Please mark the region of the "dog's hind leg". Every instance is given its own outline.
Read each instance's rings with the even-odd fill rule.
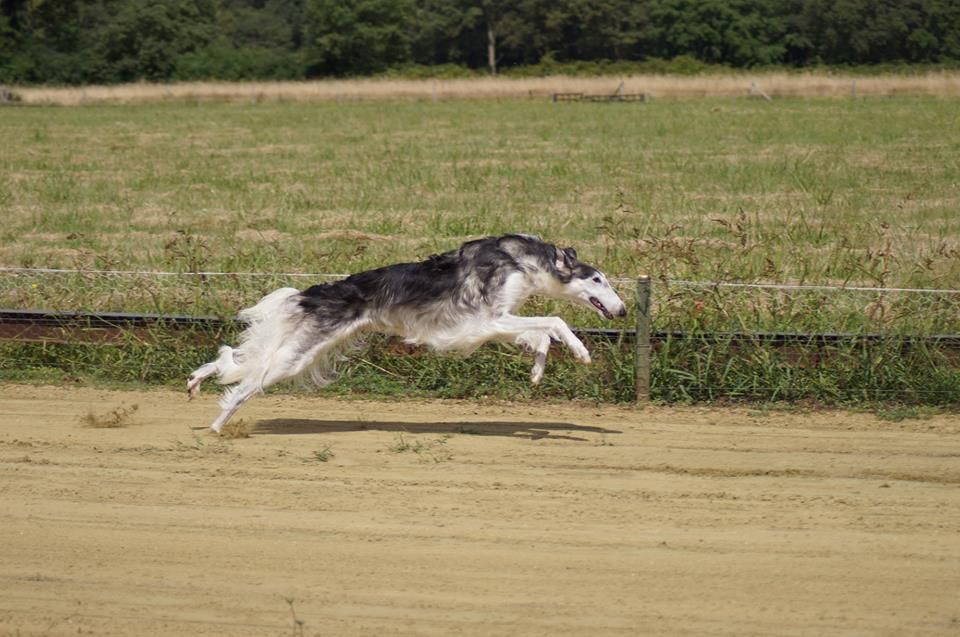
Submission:
[[[222,383],[228,384],[237,380],[228,378],[237,371],[238,367],[235,358],[236,350],[228,346],[224,346],[220,348],[218,357],[215,361],[205,364],[191,373],[187,380],[188,399],[193,399],[199,392],[201,383],[207,378],[214,375],[219,375]]]
[[[260,384],[257,380],[251,379],[245,379],[236,386],[226,392],[220,402],[222,411],[210,427],[212,431],[219,434],[226,423],[240,407],[256,393],[261,389]]]
[[[274,354],[265,367],[253,370],[235,386],[229,389],[220,400],[222,411],[210,427],[213,432],[219,433],[236,411],[255,394],[285,379],[296,375],[295,369],[304,363],[298,361],[299,356],[293,348],[283,347]]]
[[[188,400],[193,399],[199,392],[200,384],[207,378],[218,373],[219,369],[216,361],[205,364],[197,369],[188,376],[187,383]]]
[[[327,362],[325,358],[355,332],[359,324],[355,324],[337,332],[315,335],[316,342],[309,346],[293,341],[285,344],[270,356],[268,361],[257,369],[253,370],[234,387],[226,392],[220,402],[223,411],[211,425],[211,430],[218,433],[240,407],[255,394],[279,382],[296,377],[310,371],[312,366],[324,367]],[[315,378],[319,379],[323,374],[317,369]]]

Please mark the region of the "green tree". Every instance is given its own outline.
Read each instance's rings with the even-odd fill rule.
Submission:
[[[794,63],[873,64],[888,62],[941,62],[960,58],[960,4],[950,0],[913,0],[906,2],[899,0],[788,0],[782,4],[784,13],[789,16],[790,39],[788,43],[788,59]]]
[[[774,11],[775,6],[768,0],[651,0],[651,44],[654,55],[665,58],[688,55],[709,63],[723,63],[739,66],[776,63],[781,60],[787,50],[783,41],[787,21]]]
[[[416,10],[415,26],[411,45],[413,62],[424,65],[441,64],[462,64],[475,68],[483,65],[485,57],[485,36],[481,36],[480,26],[483,22],[483,12],[479,3],[460,0],[418,0]]]
[[[10,24],[11,20],[7,15],[0,13],[0,83],[10,82],[16,79],[12,63],[17,49],[17,40],[15,31]]]
[[[237,48],[253,47],[263,49],[292,49],[299,44],[299,24],[302,19],[302,2],[287,0],[221,0],[221,5],[217,13],[217,27],[218,35]]]
[[[72,76],[70,56],[76,51],[79,34],[76,17],[77,3],[72,0],[57,2],[46,0],[24,0],[20,2],[9,2],[6,6],[10,26],[17,29],[10,34],[10,41],[15,47],[8,59],[8,67],[18,80],[32,82],[68,82]]]
[[[113,17],[102,26],[95,45],[99,64],[98,75],[105,81],[164,80],[171,77],[181,55],[202,48],[215,38],[216,5],[214,0],[168,0],[162,3],[149,0],[124,0],[115,3],[117,10]]]
[[[178,56],[172,78],[179,80],[196,80],[215,79],[228,80],[279,79],[290,80],[303,78],[303,65],[298,49],[301,42],[302,0],[219,0],[214,39],[204,47]]]
[[[391,66],[411,62],[415,6],[412,0],[306,0],[304,11],[304,55],[308,75],[358,75],[383,71]]]
[[[174,79],[293,79],[311,75],[365,75],[410,62],[426,65],[455,64],[496,72],[500,68],[548,61],[627,60],[689,56],[703,62],[744,66],[779,63],[801,66],[820,64],[936,63],[960,61],[960,2],[953,0],[349,0],[0,0],[0,81],[67,84]]]
[[[471,30],[465,34],[478,49],[472,58],[482,60],[477,66],[485,66],[492,74],[496,74],[501,66],[536,63],[552,48],[550,37],[545,28],[545,17],[551,3],[546,0],[476,0],[462,4],[464,8],[477,17],[473,22]]]
[[[649,26],[649,3],[629,0],[567,0],[560,2],[548,3],[543,21],[544,31],[549,37],[545,46],[557,60],[565,61],[584,60],[610,60],[637,59],[643,57],[645,36]]]

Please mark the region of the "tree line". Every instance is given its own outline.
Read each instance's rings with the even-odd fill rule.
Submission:
[[[954,64],[960,61],[960,2],[954,0],[505,0],[0,0],[0,82],[72,84],[211,79],[284,79],[368,75],[393,70],[458,73],[489,72],[532,66],[543,71],[565,64],[648,63],[678,58],[696,64],[716,64],[730,67],[905,64]]]

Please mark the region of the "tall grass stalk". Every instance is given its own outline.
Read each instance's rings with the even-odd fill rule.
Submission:
[[[320,101],[395,100],[399,99],[438,100],[546,98],[557,92],[579,92],[591,94],[613,94],[621,84],[623,93],[642,93],[659,98],[741,97],[751,95],[751,86],[758,85],[766,94],[778,97],[811,97],[890,96],[907,94],[952,97],[960,96],[960,72],[938,70],[922,73],[872,75],[825,72],[788,73],[775,71],[728,72],[687,75],[641,74],[627,72],[617,77],[583,77],[564,75],[541,77],[504,76],[494,78],[481,76],[448,78],[406,79],[391,77],[345,80],[325,80],[305,82],[188,82],[169,84],[135,84],[65,88],[39,86],[18,88],[17,93],[24,104],[77,105],[104,103],[145,103],[163,101],[231,100],[248,102],[275,101]]]

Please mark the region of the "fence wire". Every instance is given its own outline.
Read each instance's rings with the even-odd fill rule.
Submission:
[[[654,281],[654,329],[665,331],[694,328],[721,331],[776,331],[826,333],[960,334],[960,289],[888,288],[849,286],[769,283],[713,282],[661,279]],[[190,272],[130,270],[32,268],[1,267],[0,275],[0,307],[74,311],[142,312],[228,316],[256,302],[263,294],[282,286],[304,287],[311,282],[329,282],[347,277],[342,273],[285,273],[208,271]],[[635,291],[635,279],[611,278],[611,283],[630,305]],[[563,304],[537,300],[538,309],[569,316],[572,312]],[[604,326],[587,312],[571,314],[586,321],[585,328]]]
[[[832,402],[890,401],[956,405],[960,397],[960,353],[942,344],[960,340],[960,290],[672,280],[653,280],[651,333],[656,334],[650,395],[663,400],[816,400]],[[302,287],[347,276],[336,273],[182,272],[0,268],[0,308],[84,312],[135,312],[231,318],[277,286]],[[577,383],[596,386],[591,398],[627,400],[632,396],[631,347],[596,341],[592,345],[600,354],[588,380],[577,376]],[[556,301],[534,300],[527,312],[561,315],[572,325],[585,330],[614,327],[630,332],[633,323],[608,323],[591,311]],[[397,377],[412,373],[393,356],[369,351],[365,357],[380,369],[395,369]],[[523,368],[511,358],[487,358],[482,371],[458,367],[458,376],[489,375],[491,367],[502,364]],[[636,280],[617,277],[611,281],[629,305],[633,304]],[[554,385],[559,395],[581,396],[576,391]],[[414,373],[419,377],[433,377],[422,370]],[[552,365],[566,364],[561,355]]]

